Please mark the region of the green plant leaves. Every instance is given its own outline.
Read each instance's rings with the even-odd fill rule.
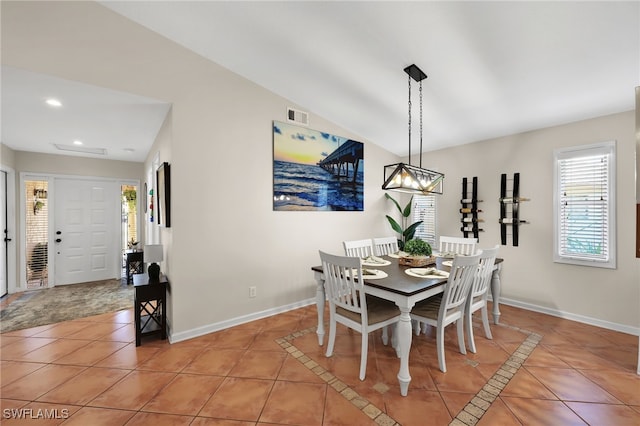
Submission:
[[[393,202],[397,208],[400,213],[403,214],[402,210],[398,202],[392,197],[387,193],[385,193],[385,197]]]
[[[399,247],[402,251],[405,243],[413,238],[417,228],[421,225],[423,221],[419,221],[407,226],[408,221],[411,215],[412,208],[413,196],[411,198],[404,208],[401,208],[400,204],[391,196],[387,193],[384,194],[386,198],[392,201],[402,216],[401,224],[388,215],[386,216],[393,230],[402,236],[398,240]]]
[[[403,213],[402,211],[402,215],[406,218],[408,218],[411,214],[413,195],[405,207]]]
[[[415,233],[417,228],[424,222],[422,221],[418,221],[409,226],[404,232],[402,232],[405,241],[407,241],[413,239]]]
[[[403,231],[401,227],[393,218],[388,215],[386,215],[386,217],[388,220],[393,230],[398,233],[403,234]]]
[[[409,239],[405,244],[404,250],[411,255],[417,256],[421,255],[423,256],[427,256],[431,255],[432,251],[430,244],[420,239]]]

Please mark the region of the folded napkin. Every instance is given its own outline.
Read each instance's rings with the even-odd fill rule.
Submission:
[[[362,260],[364,261],[364,262],[372,264],[384,264],[387,262],[383,259],[375,256],[368,256]]]
[[[424,276],[433,274],[435,270],[435,268],[426,268],[422,269],[414,268],[415,269],[411,269],[411,272],[418,275],[424,275]]]
[[[440,271],[434,268],[427,268],[423,269],[413,269],[410,271],[418,275],[428,276],[429,275],[443,276],[447,276],[447,272],[443,271]]]
[[[439,255],[437,256],[447,258],[452,258],[456,256],[456,253],[452,252],[442,252],[437,254]]]
[[[368,275],[376,275],[378,274],[378,270],[366,269],[362,269],[362,272],[363,276]]]

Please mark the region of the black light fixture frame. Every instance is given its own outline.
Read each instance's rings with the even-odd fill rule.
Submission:
[[[409,145],[408,164],[402,163],[391,164],[384,167],[384,182],[381,189],[417,194],[443,193],[442,184],[443,184],[444,174],[434,171],[422,168],[422,84],[422,80],[426,79],[427,75],[418,67],[414,64],[404,68],[404,72],[408,74],[409,78],[409,132],[408,139]],[[411,78],[420,84],[420,155],[419,167],[411,166]],[[402,178],[407,178],[414,184],[411,186],[406,186]]]

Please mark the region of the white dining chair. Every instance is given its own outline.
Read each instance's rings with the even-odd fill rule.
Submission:
[[[374,255],[372,240],[370,239],[366,239],[362,240],[344,241],[343,240],[343,244],[346,256],[364,258]]]
[[[363,283],[357,278],[362,276],[361,259],[357,257],[341,256],[333,255],[320,251],[326,291],[329,303],[330,322],[328,344],[326,352],[326,357],[332,357],[336,336],[337,323],[340,323],[352,329],[361,333],[361,359],[359,376],[360,380],[365,380],[366,373],[369,333],[396,323],[400,320],[400,309],[392,302],[373,297],[367,297]]]
[[[393,254],[398,253],[399,249],[398,245],[398,241],[396,237],[382,237],[373,239],[374,253],[377,256],[381,256]]]
[[[476,272],[465,306],[465,319],[469,348],[472,353],[476,353],[476,349],[473,330],[472,317],[474,312],[481,310],[481,316],[486,338],[492,339],[491,330],[489,324],[487,304],[488,290],[492,277],[496,257],[499,249],[499,244],[490,249],[483,249],[480,255],[479,266]]]
[[[449,276],[442,294],[417,303],[413,308],[410,315],[413,320],[436,327],[436,342],[439,367],[442,372],[446,372],[444,345],[444,335],[445,327],[453,322],[457,323],[458,342],[460,353],[466,354],[464,338],[464,313],[465,303],[479,263],[480,254],[468,256],[454,256]]]
[[[464,255],[471,255],[475,254],[476,247],[477,243],[477,239],[473,238],[454,237],[446,236],[441,236],[439,239],[439,253],[450,253]]]

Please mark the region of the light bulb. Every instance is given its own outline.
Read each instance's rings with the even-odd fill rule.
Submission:
[[[56,99],[50,98],[45,101],[47,105],[54,107],[61,107],[62,105],[62,103],[60,101]]]

